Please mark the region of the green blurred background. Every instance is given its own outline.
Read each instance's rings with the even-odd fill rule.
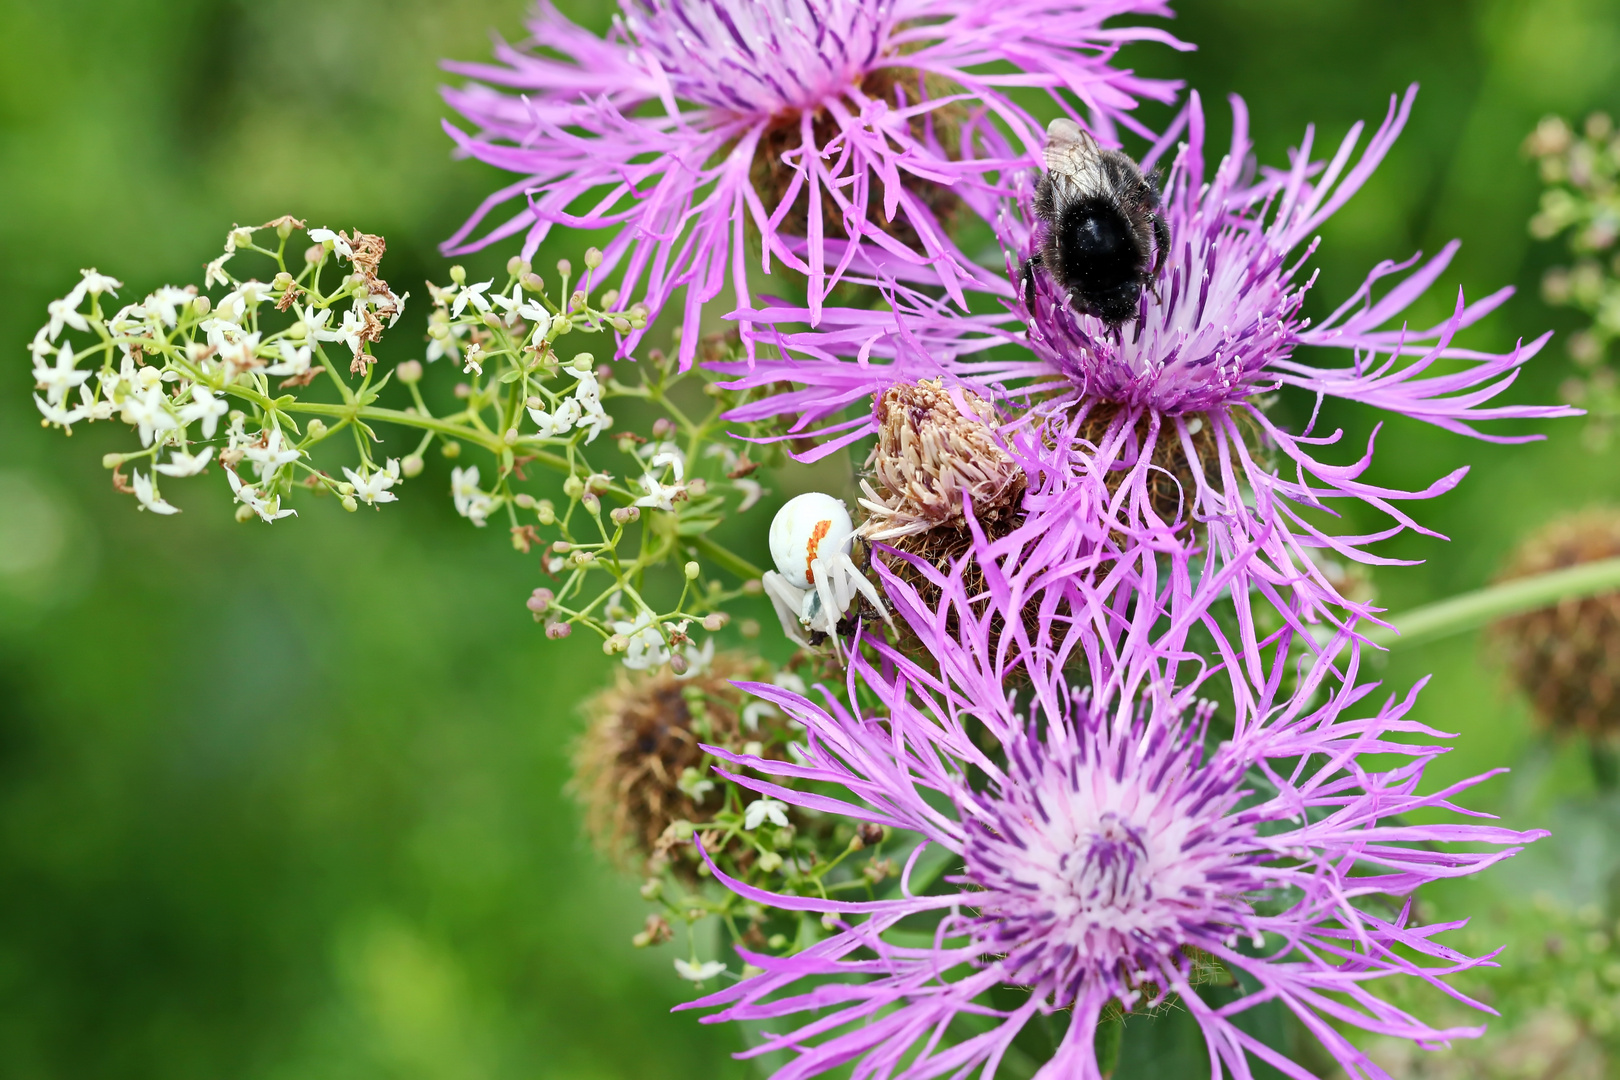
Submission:
[[[629,948],[643,912],[631,886],[585,850],[564,786],[578,699],[608,675],[590,642],[545,643],[522,605],[536,570],[499,537],[453,516],[442,461],[388,513],[344,515],[327,501],[274,528],[234,524],[222,484],[194,483],[179,519],[137,514],[98,463],[123,430],[41,431],[30,400],[25,342],[83,265],[119,276],[137,296],[162,283],[195,281],[229,225],[289,213],[387,235],[386,276],[411,288],[445,273],[434,251],[497,177],[451,157],[439,127],[438,58],[483,59],[492,33],[521,35],[517,0],[100,0],[0,0],[0,335],[14,363],[0,386],[0,1076],[26,1078],[636,1078],[741,1076],[734,1034],[666,1013],[682,996],[666,951]],[[1560,254],[1527,238],[1538,183],[1517,147],[1543,113],[1620,109],[1620,4],[1595,0],[1182,0],[1174,28],[1201,51],[1138,50],[1131,62],[1199,87],[1225,136],[1224,95],[1246,96],[1263,159],[1278,162],[1311,120],[1332,141],[1414,79],[1424,84],[1412,126],[1373,182],[1325,231],[1316,314],[1353,288],[1372,262],[1463,237],[1463,252],[1422,315],[1439,317],[1461,283],[1475,297],[1510,281],[1522,294],[1471,338],[1482,349],[1577,323],[1537,299],[1540,271]],[[1436,782],[1511,763],[1518,771],[1475,796],[1517,826],[1555,825],[1560,835],[1517,863],[1433,898],[1444,912],[1489,911],[1495,896],[1542,886],[1578,902],[1601,896],[1620,848],[1578,748],[1546,746],[1475,634],[1396,654],[1381,673],[1397,690],[1434,671],[1419,717],[1462,736]],[[1524,532],[1573,507],[1620,500],[1616,459],[1583,451],[1574,421],[1533,447],[1486,447],[1399,421],[1385,427],[1376,478],[1413,487],[1465,462],[1475,469],[1460,490],[1421,509],[1453,543],[1407,537],[1388,549],[1426,564],[1377,574],[1381,598],[1396,610],[1483,584]],[[1551,400],[1569,365],[1556,342],[1510,393],[1514,400]],[[420,348],[407,329],[382,347],[395,360]],[[572,3],[573,15],[603,27],[608,5]],[[1332,418],[1364,437],[1370,418],[1344,409]]]

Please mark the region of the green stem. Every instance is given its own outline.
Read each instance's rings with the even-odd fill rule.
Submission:
[[[1496,620],[1554,605],[1563,600],[1582,599],[1620,589],[1620,557],[1591,562],[1507,582],[1420,607],[1391,619],[1394,629],[1376,628],[1365,634],[1372,643],[1386,647],[1415,645],[1478,628]]]
[[[750,562],[714,542],[706,536],[700,535],[687,541],[703,555],[730,572],[745,580],[761,578],[763,572]]]

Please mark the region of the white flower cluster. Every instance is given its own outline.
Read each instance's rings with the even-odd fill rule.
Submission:
[[[345,468],[346,482],[335,482],[307,464],[307,448],[330,432],[318,417],[300,430],[276,399],[281,390],[306,386],[326,371],[342,382],[322,343],[341,343],[348,349],[349,373],[370,376],[370,344],[400,317],[405,302],[376,273],[384,245],[380,237],[313,229],[297,276],[286,269],[286,241],[303,223],[285,218],[257,227],[234,227],[227,236],[224,253],[206,267],[205,287],[229,287],[216,303],[195,287],[162,286],[142,300],[108,312],[106,302],[123,284],[92,269],[69,294],[47,306],[48,320],[31,343],[37,404],[46,425],[70,430],[75,423],[118,419],[136,430],[143,450],[108,456],[117,488],[134,494],[140,508],[164,515],[179,512],[159,491],[157,475],[174,478],[198,475],[217,459],[239,504],[238,517],[273,521],[296,513],[280,504],[300,468],[308,485],[332,490],[348,504],[394,501],[389,489],[401,476],[397,460],[380,470],[364,459],[357,470]],[[233,278],[226,264],[249,248],[275,259],[279,269],[270,282]],[[352,269],[326,290],[321,276],[329,261],[347,261]],[[287,316],[274,332],[260,317],[267,306]],[[126,478],[120,467],[144,459],[149,467]],[[258,247],[256,233],[272,232],[276,248]],[[74,333],[95,339],[76,343]]]
[[[449,493],[456,512],[480,528],[504,513],[516,549],[542,546],[540,568],[551,584],[534,590],[527,605],[553,639],[587,627],[631,669],[670,668],[689,677],[708,668],[715,646],[688,635],[695,623],[711,633],[726,624],[720,606],[757,588],[758,569],[707,538],[731,507],[744,512],[763,495],[753,462],[733,448],[723,413],[737,400],[704,373],[686,372],[654,350],[626,385],[588,352],[558,355],[562,338],[571,333],[626,335],[647,325],[644,307],[619,308],[614,290],[592,297],[591,281],[604,256],[586,251],[586,276],[571,288],[572,268],[560,260],[555,295],[522,259],[509,262],[505,283],[469,281],[463,267],[451,266],[447,286],[432,285],[424,353],[376,377],[372,347],[399,318],[406,300],[377,275],[386,242],[368,233],[307,229],[308,244],[293,241],[305,223],[284,217],[262,226],[232,228],[221,256],[207,265],[202,288],[163,286],[138,303],[112,309],[122,283],[90,270],[68,295],[52,303],[32,347],[36,401],[47,426],[120,419],[138,436],[139,449],[106,456],[116,486],[153,514],[178,513],[159,485],[220,467],[234,497],[238,520],[276,521],[298,513],[290,504],[301,492],[334,494],[348,510],[398,501],[401,481],[421,474],[433,444],[452,462]],[[644,599],[643,578],[659,565],[677,568],[685,583],[671,606],[655,608]],[[624,399],[662,413],[647,437],[615,428],[609,407]],[[448,357],[456,404],[435,412],[421,385],[430,365]],[[312,455],[346,427],[359,456],[323,469]],[[699,382],[711,402],[706,418],[676,406],[670,392],[683,380]],[[410,429],[415,446],[382,453],[382,427]],[[555,502],[527,489],[539,479],[561,487]],[[238,277],[249,258],[267,262],[259,277]],[[704,572],[710,565],[739,579],[729,588]],[[459,460],[468,447],[486,456],[476,463]],[[616,451],[627,467],[604,460]]]

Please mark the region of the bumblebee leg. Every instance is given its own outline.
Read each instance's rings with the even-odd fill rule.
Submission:
[[[1036,265],[1041,263],[1041,257],[1037,254],[1033,254],[1024,262],[1022,270],[1024,301],[1027,308],[1033,310],[1035,295],[1035,282],[1034,269]]]
[[[1152,218],[1155,246],[1155,255],[1151,273],[1156,277],[1162,268],[1168,256],[1172,238],[1168,224],[1160,214],[1155,213]]]

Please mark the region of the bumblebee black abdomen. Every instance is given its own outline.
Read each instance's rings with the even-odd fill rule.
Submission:
[[[1054,239],[1059,266],[1051,268],[1073,291],[1076,306],[1114,325],[1134,317],[1149,253],[1116,202],[1101,198],[1087,198],[1069,205],[1060,215]]]

